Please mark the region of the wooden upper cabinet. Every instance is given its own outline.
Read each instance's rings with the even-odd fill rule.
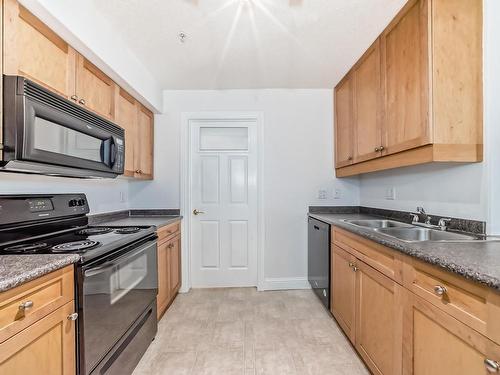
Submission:
[[[60,95],[69,98],[74,94],[75,84],[75,62],[76,54],[75,50],[56,34],[15,0],[3,0],[3,22],[4,26],[3,41],[3,59],[4,63],[3,72],[8,75],[21,75],[42,85]]]
[[[458,0],[409,0],[376,41],[359,60],[336,88],[336,95],[341,87],[344,94],[341,100],[335,102],[336,129],[347,129],[353,122],[354,134],[351,146],[346,145],[346,132],[336,132],[335,149],[343,155],[348,154],[349,147],[354,147],[353,163],[342,162],[343,158],[337,159],[336,170],[337,177],[342,177],[411,165],[435,162],[481,162],[483,157],[483,116],[482,55],[483,13],[482,1]],[[352,92],[353,112],[346,112],[348,92],[343,84],[352,80],[353,75],[354,81]]]
[[[153,113],[139,103],[137,106],[137,134],[134,152],[135,178],[144,179],[153,179],[153,164],[154,142],[154,118]]]
[[[378,38],[376,41],[364,55],[353,70],[354,78],[354,159],[355,163],[381,156],[381,148],[382,144],[381,133],[381,117],[382,113],[381,106],[381,92],[380,41]]]
[[[115,122],[125,130],[125,167],[124,176],[133,177],[135,172],[134,165],[134,151],[136,139],[137,123],[138,118],[137,113],[136,102],[134,98],[124,90],[116,86],[117,93],[115,95],[116,99],[115,114]]]
[[[77,54],[76,84],[76,95],[78,98],[78,103],[108,119],[113,120],[115,115],[115,92],[116,94],[115,84],[111,79],[80,54]]]
[[[353,159],[353,83],[352,75],[347,75],[339,84],[335,89],[334,97],[335,115],[335,167],[340,167],[351,164]]]
[[[428,7],[428,1],[411,1],[403,14],[395,19],[382,35],[381,40],[383,65],[383,79],[385,95],[384,142],[384,154],[390,154],[431,143],[430,135],[428,109],[429,97],[429,84],[428,47],[428,27],[427,23]]]
[[[496,363],[500,362],[500,347],[471,328],[460,322],[423,299],[408,292],[408,301],[405,305],[405,337],[403,353],[403,373],[409,375],[432,374],[452,374],[456,375],[487,374],[499,372],[487,370],[485,360],[490,360]]]

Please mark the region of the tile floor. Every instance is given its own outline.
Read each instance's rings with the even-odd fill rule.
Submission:
[[[368,375],[368,372],[335,322],[310,290],[259,292],[254,288],[229,288],[225,289],[195,289],[186,294],[180,294],[159,323],[157,336],[135,370],[134,375],[234,375]]]

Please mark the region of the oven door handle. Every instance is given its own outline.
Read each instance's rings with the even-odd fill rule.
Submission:
[[[141,246],[140,248],[134,251],[129,253],[125,253],[125,254],[115,259],[110,260],[97,267],[90,268],[84,271],[84,276],[89,277],[97,275],[105,272],[110,270],[120,264],[122,260],[128,259],[132,258],[141,253],[156,243],[156,240],[150,241]]]

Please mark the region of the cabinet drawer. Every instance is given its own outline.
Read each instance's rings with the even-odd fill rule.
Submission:
[[[18,287],[0,294],[0,342],[2,342],[68,302],[74,299],[73,266],[68,266],[63,269],[55,271]],[[22,308],[23,305],[32,307]]]
[[[402,283],[402,256],[393,250],[381,245],[341,229],[334,227],[333,226],[331,235],[332,241],[335,244],[353,255],[357,258],[379,271],[393,280]]]
[[[158,239],[158,243],[161,243],[166,240],[178,234],[180,230],[180,221],[175,222],[164,227],[159,228],[157,231]]]
[[[500,314],[500,296],[484,286],[476,284],[430,265],[413,259],[408,259],[404,266],[404,286],[414,293],[455,318],[496,342],[500,344],[500,325],[497,321]]]

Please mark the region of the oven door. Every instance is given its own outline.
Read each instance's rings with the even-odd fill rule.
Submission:
[[[98,262],[83,267],[79,273],[80,280],[78,302],[79,300],[79,354],[80,374],[87,374],[92,371],[155,299],[157,294],[157,248],[155,239],[134,247],[124,254]]]
[[[19,159],[34,162],[118,174],[123,172],[120,164],[121,156],[118,151],[123,149],[123,140],[97,125],[87,122],[67,112],[56,109],[46,104],[29,98],[25,98],[24,127],[24,137],[22,149],[22,155],[18,155]]]

